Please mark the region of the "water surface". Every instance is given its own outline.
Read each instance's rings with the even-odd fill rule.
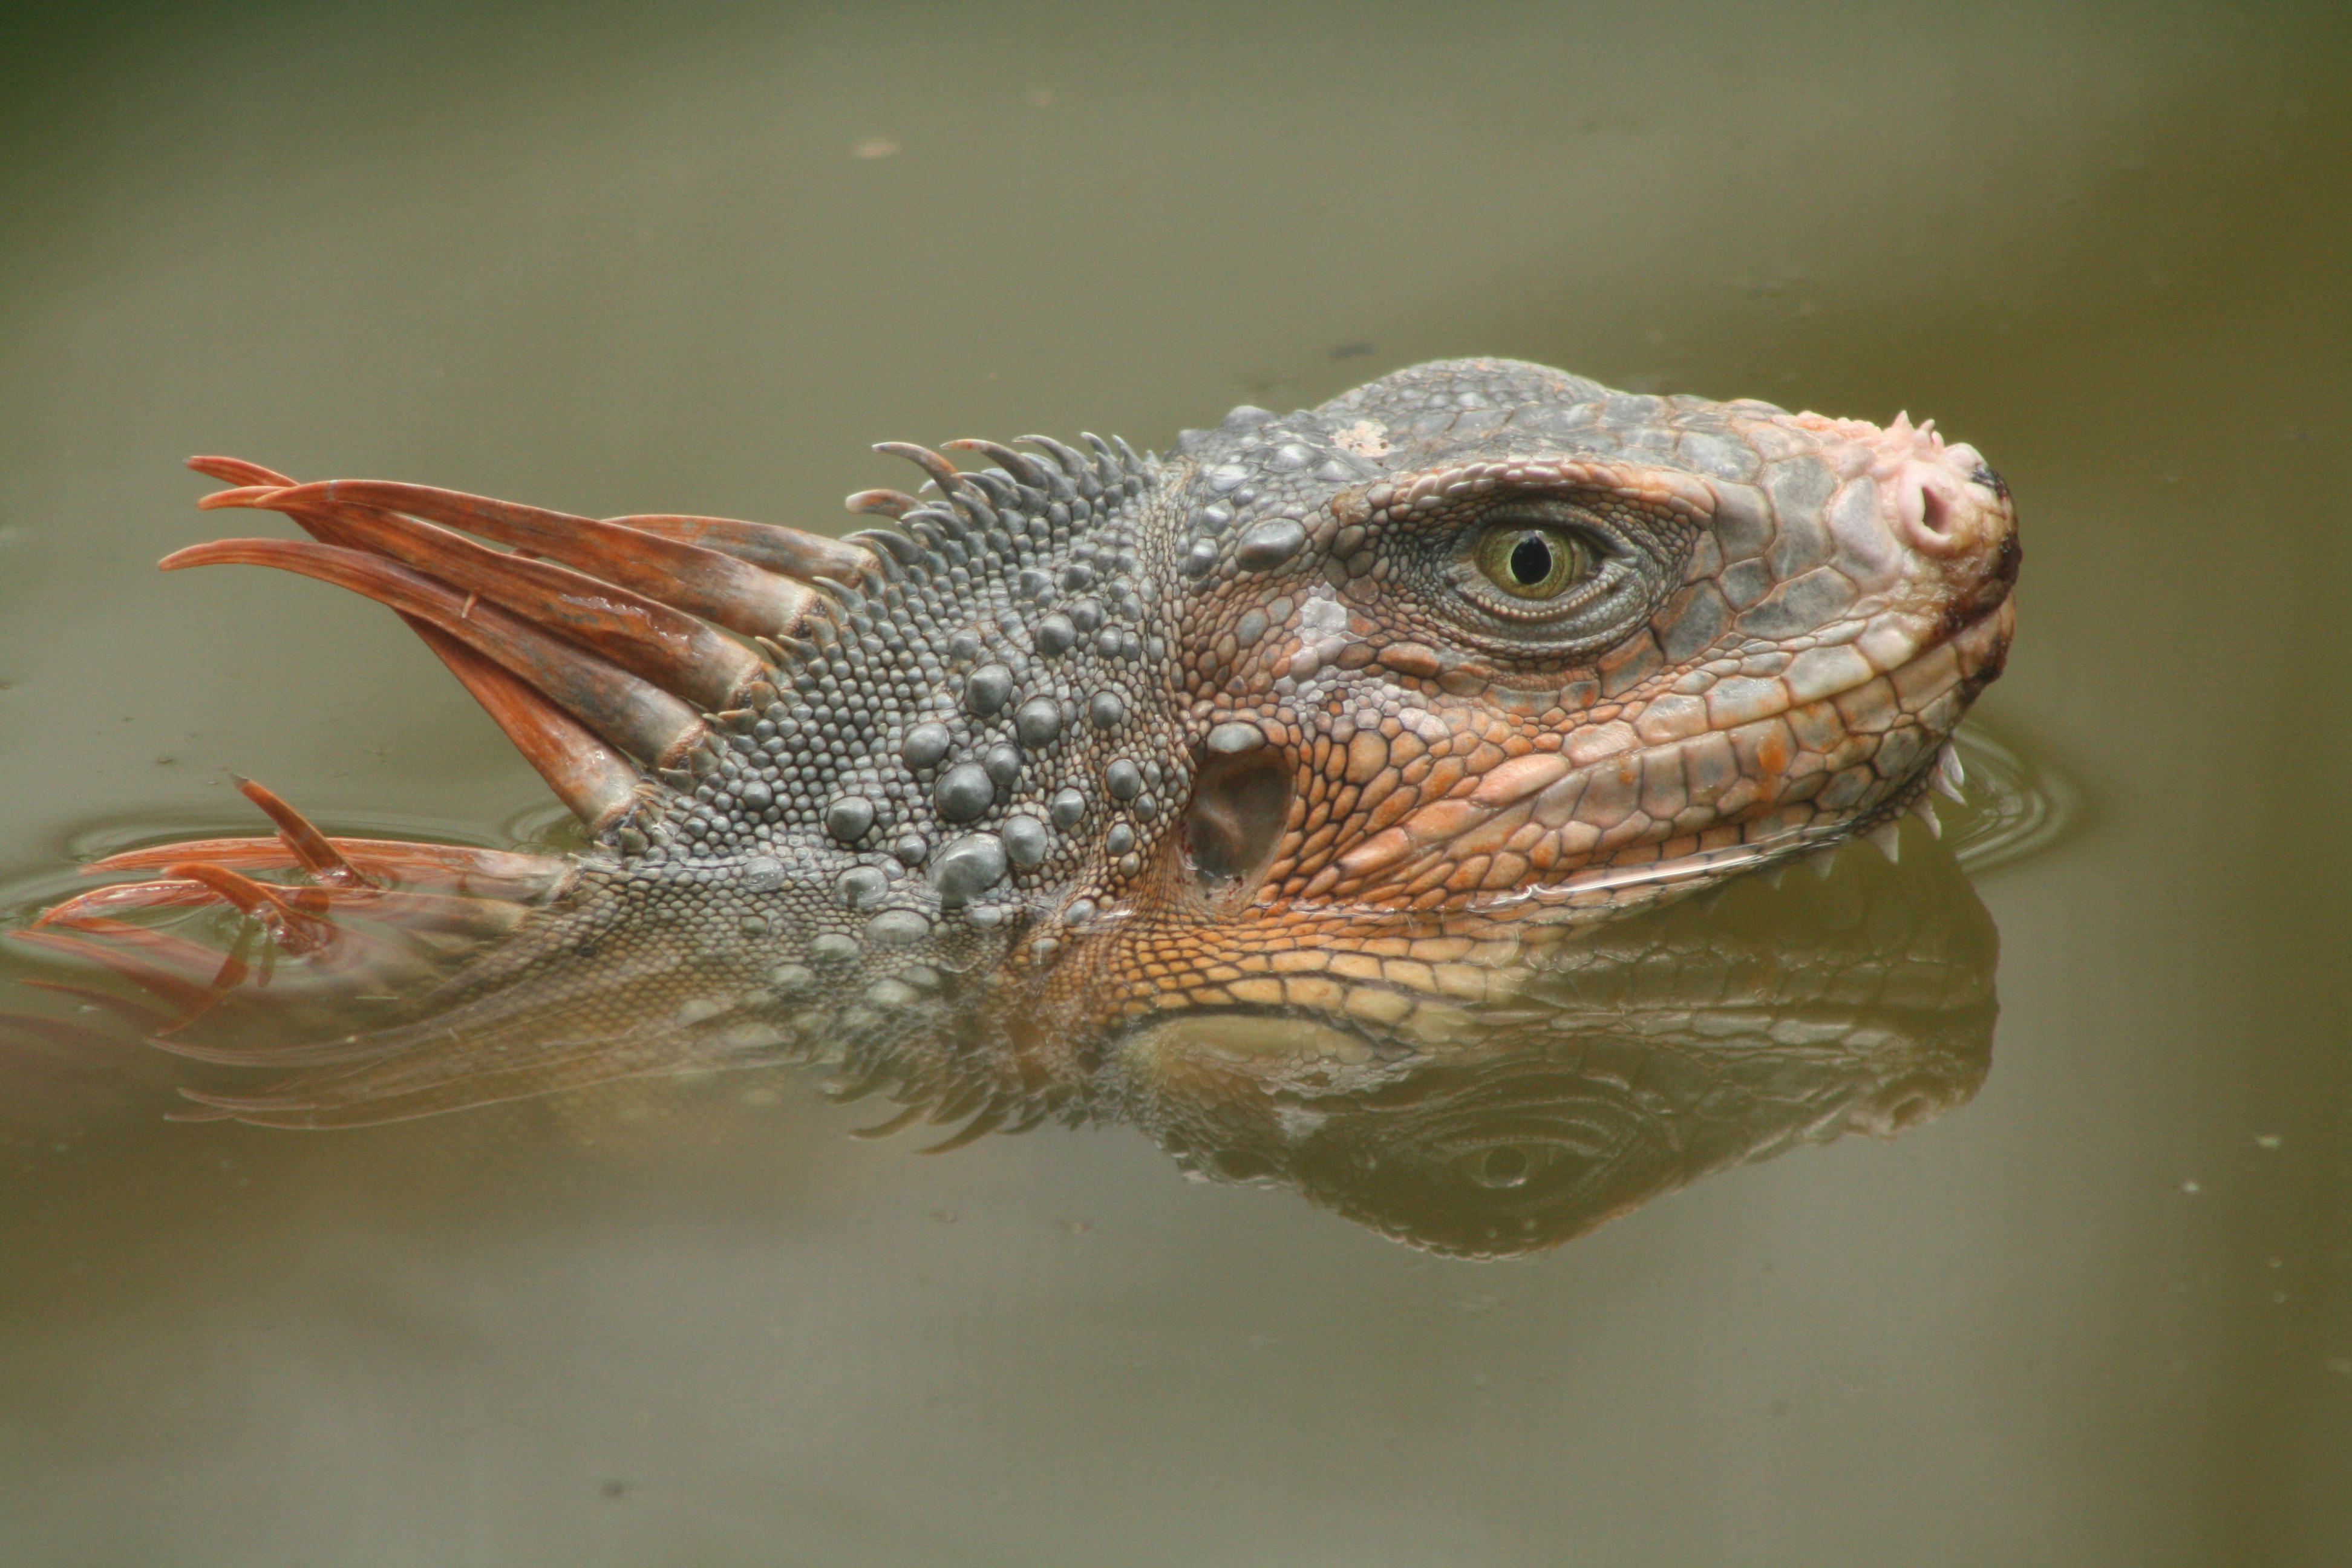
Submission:
[[[156,1054],[0,1057],[0,1550],[9,1563],[2338,1563],[2352,1553],[2352,1050],[2345,1032],[2347,380],[2352,355],[2352,37],[2330,6],[1456,6],[710,8],[659,23],[614,8],[366,14],[296,4],[151,15],[55,9],[12,29],[0,137],[0,878],[13,900],[61,891],[78,858],[183,833],[246,829],[229,771],[257,776],[333,827],[505,843],[547,818],[537,780],[393,618],[318,585],[259,572],[158,576],[152,559],[215,531],[178,458],[228,450],[297,474],[408,478],[599,514],[681,510],[838,528],[837,496],[899,478],[866,442],[1103,429],[1156,447],[1238,401],[1289,408],[1419,358],[1507,353],[1602,379],[1884,419],[1901,408],[1983,448],[2018,494],[2027,552],[2016,654],[1981,708],[1988,732],[2074,788],[2072,830],[1926,897],[1998,927],[2000,1017],[1974,1099],[1892,1142],[1855,1136],[1716,1174],[1530,1260],[1470,1265],[1402,1247],[1286,1191],[1193,1184],[1132,1131],[1046,1131],[925,1159],[919,1139],[857,1142],[806,1077],[740,1075],[326,1135],[162,1122],[178,1068]]]

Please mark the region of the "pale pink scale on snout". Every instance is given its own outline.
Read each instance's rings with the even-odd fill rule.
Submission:
[[[1850,451],[1869,453],[1871,472],[1885,514],[1906,546],[1937,557],[1956,556],[1981,548],[1989,532],[2007,525],[1980,454],[1968,443],[1946,443],[1930,419],[1914,426],[1906,412],[1883,428],[1857,420],[1830,419],[1809,414],[1793,416],[1792,424],[1854,444]]]

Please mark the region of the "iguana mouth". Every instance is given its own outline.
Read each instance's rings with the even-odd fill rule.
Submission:
[[[1816,847],[1868,826],[1918,799],[1961,711],[2000,671],[2014,624],[2014,605],[2004,596],[1948,635],[1938,625],[1929,641],[1891,669],[1874,670],[1853,643],[1831,645],[1767,685],[1775,700],[1735,712],[1735,721],[1643,743],[1641,718],[1579,754],[1574,738],[1556,752],[1535,752],[1490,770],[1478,790],[1443,800],[1376,834],[1339,858],[1327,902],[1339,906],[1394,901],[1381,888],[1421,893],[1413,868],[1551,847],[1568,863],[1558,876],[1517,877],[1508,888],[1469,888],[1463,907],[1496,911],[1548,903],[1571,906],[1591,892],[1686,883]],[[1705,813],[1706,825],[1670,831],[1677,815]]]

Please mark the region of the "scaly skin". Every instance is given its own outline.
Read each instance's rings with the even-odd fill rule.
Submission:
[[[2018,550],[2008,493],[1971,450],[1901,422],[1887,429],[1741,403],[1625,395],[1538,365],[1477,359],[1419,366],[1286,417],[1244,408],[1158,459],[1042,442],[1039,458],[974,442],[998,467],[961,475],[940,455],[900,447],[933,477],[925,499],[867,491],[852,504],[902,522],[843,542],[708,519],[623,519],[624,529],[365,481],[304,487],[233,462],[206,469],[246,483],[215,502],[279,509],[335,548],[231,542],[183,555],[292,566],[384,598],[417,624],[595,833],[573,863],[501,872],[499,937],[379,1028],[262,1058],[307,1070],[265,1097],[203,1097],[244,1120],[299,1125],[388,1119],[622,1074],[777,1060],[820,1060],[967,1134],[1127,1106],[1137,1065],[1254,1018],[1301,1023],[1335,1061],[1458,1050],[1524,987],[1530,960],[1599,918],[1868,830],[1919,799],[1954,725],[2006,654]],[[319,855],[194,846],[114,864],[168,874],[51,915],[58,927],[128,941],[103,910],[229,898],[281,937],[333,953],[342,928],[447,929],[448,919],[369,888],[415,880],[394,846],[350,881]],[[1477,574],[1475,542],[1508,521],[1579,538],[1600,565],[1592,584],[1531,608]],[[307,903],[207,868],[237,852],[248,867],[299,859],[326,888]],[[473,547],[417,518],[485,532],[618,584]],[[392,949],[377,942],[346,964],[380,990]]]

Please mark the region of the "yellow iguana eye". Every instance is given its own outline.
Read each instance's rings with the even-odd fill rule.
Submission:
[[[1507,594],[1520,599],[1539,601],[1555,598],[1588,578],[1594,569],[1591,550],[1575,535],[1563,530],[1521,524],[1503,524],[1490,528],[1477,540],[1472,558],[1481,574]]]

